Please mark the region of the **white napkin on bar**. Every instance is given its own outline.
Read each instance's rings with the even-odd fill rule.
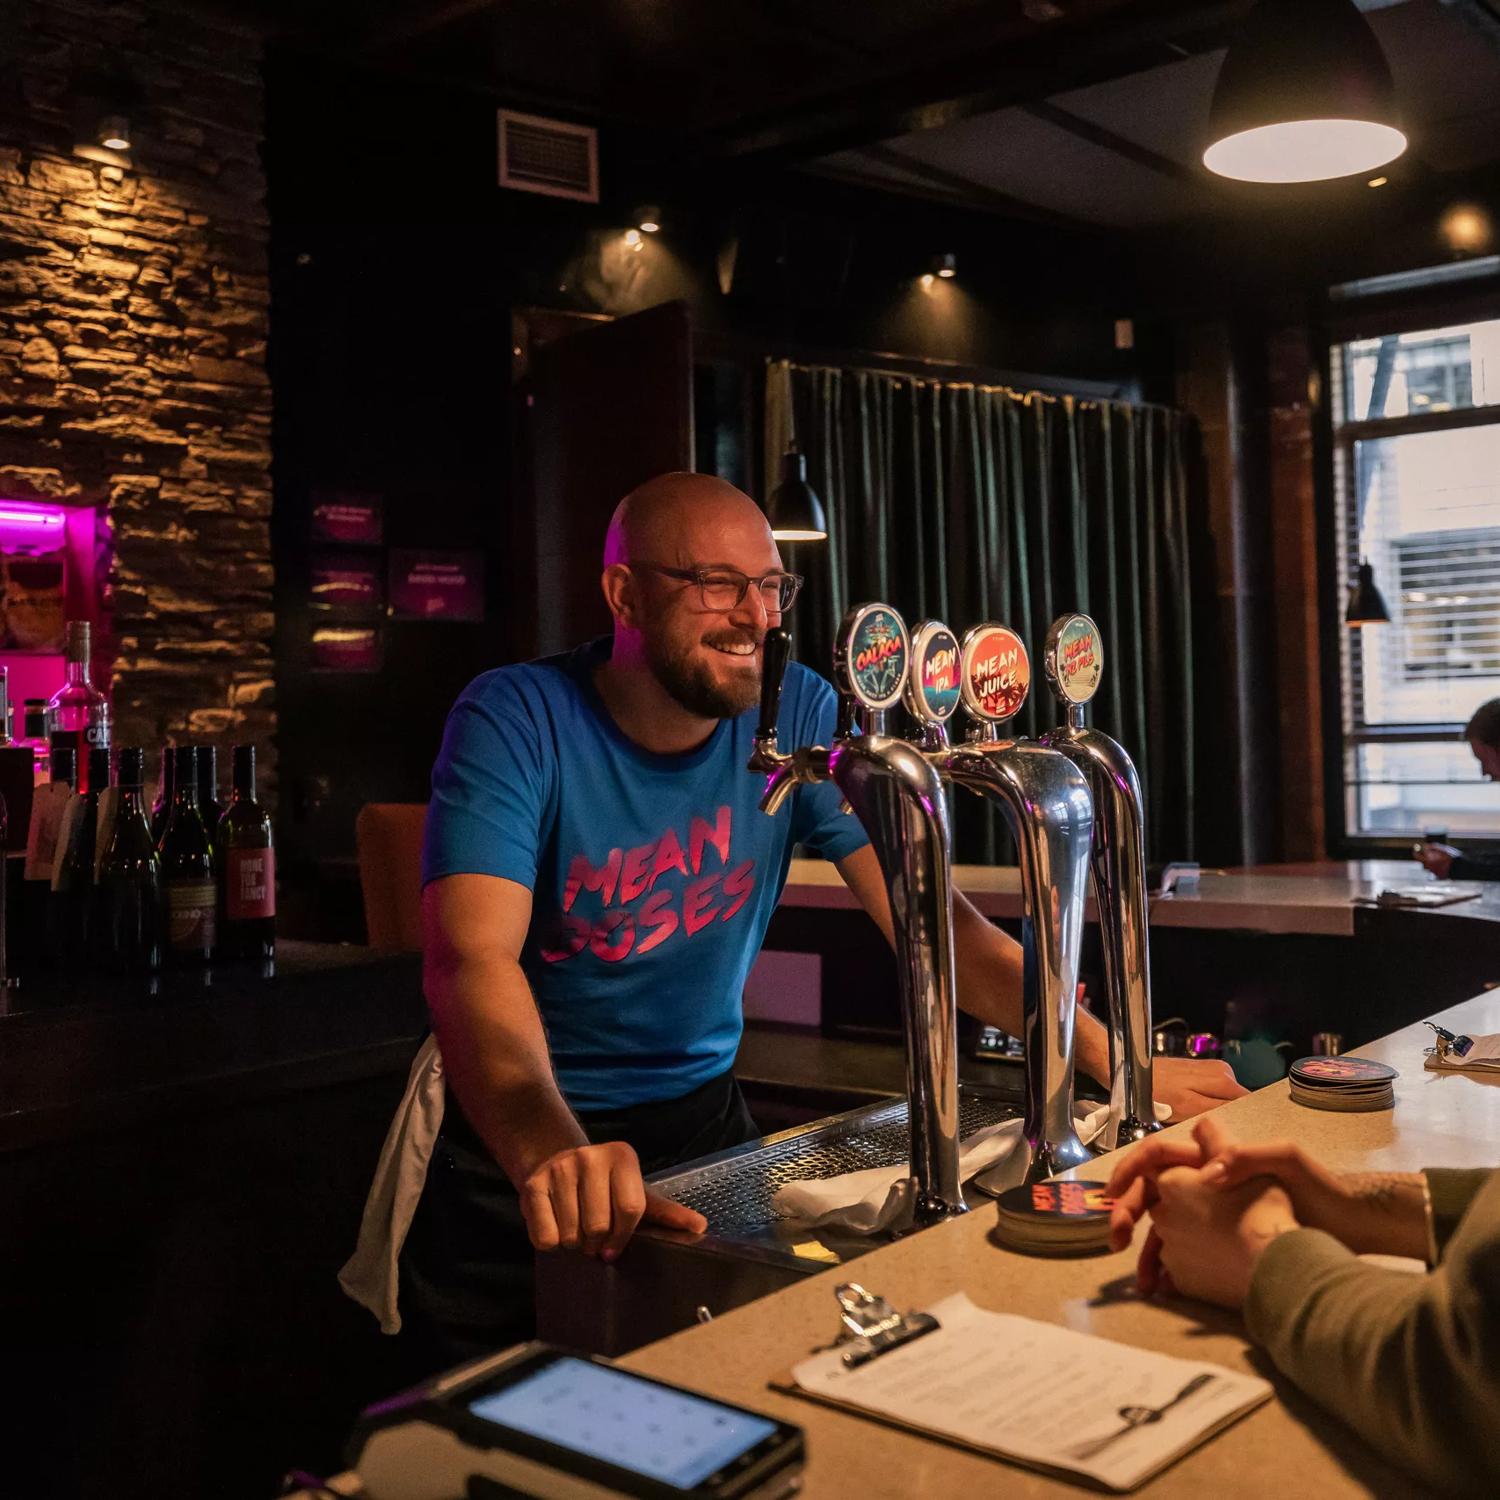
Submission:
[[[910,1220],[912,1180],[906,1163],[893,1166],[873,1168],[822,1179],[799,1179],[784,1184],[773,1196],[773,1206],[781,1215],[807,1228],[836,1228],[859,1234],[876,1234]],[[1015,1146],[1023,1123],[1018,1117],[983,1128],[960,1142],[960,1179],[964,1182],[993,1165]],[[1087,1145],[1104,1132],[1110,1121],[1109,1105],[1101,1104],[1088,1110],[1075,1104],[1075,1124],[1080,1137]],[[1157,1102],[1158,1119],[1169,1119],[1170,1109]]]

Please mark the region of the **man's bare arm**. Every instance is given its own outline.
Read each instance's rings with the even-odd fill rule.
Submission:
[[[531,891],[516,882],[485,875],[455,875],[431,882],[423,892],[424,987],[448,1082],[483,1143],[517,1188],[533,1244],[540,1250],[573,1246],[614,1259],[642,1218],[695,1232],[705,1227],[702,1217],[645,1190],[635,1152],[622,1142],[592,1147],[557,1086],[540,1017],[519,959],[533,909]]]
[[[1022,979],[1022,947],[993,924],[956,888],[954,892],[955,965],[958,1005],[981,1021],[1015,1035],[1023,1034]],[[1245,1093],[1226,1064],[1218,1061],[1158,1058],[1154,1067],[1154,1090],[1157,1100],[1171,1107],[1174,1119],[1196,1115]],[[884,876],[872,846],[867,845],[837,863],[841,876],[889,941],[895,941]],[[1109,1036],[1106,1027],[1086,1011],[1077,1011],[1075,1053],[1078,1068],[1107,1087],[1110,1080]]]

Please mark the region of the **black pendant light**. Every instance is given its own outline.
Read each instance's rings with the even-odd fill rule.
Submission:
[[[1366,561],[1362,561],[1359,566],[1356,583],[1350,588],[1345,618],[1347,624],[1353,628],[1374,623],[1390,623],[1391,617],[1386,603],[1374,580],[1373,566]]]
[[[1392,75],[1378,41],[1353,0],[1261,0],[1232,38],[1219,75],[1210,112],[1210,143],[1202,159],[1218,175],[1252,182],[1287,183],[1326,180],[1375,169],[1403,153],[1408,141],[1401,130]]]
[[[775,540],[793,542],[826,540],[828,535],[825,513],[819,498],[807,482],[805,456],[792,444],[782,457],[782,480],[771,493],[765,507]]]

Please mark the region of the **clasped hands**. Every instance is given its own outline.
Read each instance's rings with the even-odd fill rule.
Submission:
[[[1235,1142],[1213,1116],[1203,1116],[1194,1125],[1192,1138],[1152,1136],[1129,1153],[1112,1175],[1107,1189],[1115,1202],[1111,1222],[1111,1248],[1119,1252],[1130,1243],[1136,1224],[1148,1214],[1152,1223],[1139,1257],[1136,1282],[1143,1295],[1177,1293],[1236,1309],[1244,1303],[1261,1253],[1276,1236],[1302,1226],[1327,1232],[1356,1254],[1377,1253],[1423,1259],[1430,1253],[1426,1180],[1422,1173],[1333,1173],[1290,1142],[1249,1145]]]
[[[1340,1196],[1339,1181],[1290,1144],[1251,1146],[1236,1144],[1210,1114],[1196,1121],[1191,1139],[1150,1137],[1130,1152],[1111,1177],[1107,1190],[1114,1201],[1111,1222],[1111,1248],[1117,1252],[1129,1246],[1137,1223],[1148,1214],[1152,1223],[1138,1259],[1137,1284],[1142,1295],[1178,1293],[1233,1309],[1243,1305],[1260,1253],[1280,1233],[1336,1217],[1336,1201]]]

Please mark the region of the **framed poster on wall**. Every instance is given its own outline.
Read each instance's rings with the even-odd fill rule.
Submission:
[[[482,553],[465,551],[438,551],[423,549],[391,549],[390,562],[389,611],[393,618],[404,620],[479,622],[484,621],[484,561]]]

